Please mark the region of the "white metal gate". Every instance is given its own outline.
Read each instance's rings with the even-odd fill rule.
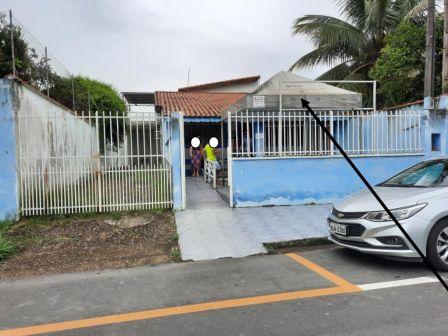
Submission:
[[[21,211],[22,215],[61,214],[85,212],[101,212],[161,208],[172,208],[172,171],[170,153],[170,122],[169,118],[151,113],[139,113],[133,112],[127,115],[120,113],[73,114],[68,111],[55,113],[47,112],[37,115],[19,115],[17,121],[18,151]]]

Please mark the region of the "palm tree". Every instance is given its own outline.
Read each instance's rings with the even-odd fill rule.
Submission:
[[[321,64],[332,67],[317,78],[322,80],[335,79],[368,79],[368,72],[375,62],[384,44],[384,38],[386,34],[392,31],[404,20],[415,20],[424,19],[424,14],[427,4],[427,0],[336,0],[339,11],[344,20],[333,17],[320,15],[306,15],[295,20],[293,27],[293,35],[301,34],[307,36],[315,46],[314,50],[303,56],[290,67],[290,71],[301,68],[306,68]]]

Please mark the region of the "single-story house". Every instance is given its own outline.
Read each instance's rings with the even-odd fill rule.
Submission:
[[[244,77],[190,86],[179,88],[177,92],[161,91],[156,91],[154,101],[156,106],[160,106],[164,113],[169,114],[175,111],[182,112],[184,115],[185,128],[184,126],[185,144],[188,148],[191,140],[194,136],[199,136],[206,141],[212,137],[221,138],[221,114],[238,101],[242,99],[246,93],[251,92],[258,87],[260,76],[256,76]]]
[[[212,137],[220,138],[221,134],[221,113],[225,111],[243,97],[245,93],[226,93],[204,92],[176,92],[156,91],[155,96],[156,104],[161,106],[164,113],[169,115],[173,112],[182,112],[184,116],[184,124],[185,144],[188,148],[192,137],[198,136],[207,141]]]
[[[334,108],[345,108],[350,109],[362,107],[362,98],[361,94],[335,86],[318,82],[285,71],[281,71],[259,86],[260,75],[191,86],[181,88],[176,92],[156,91],[154,100],[156,105],[161,107],[165,115],[175,111],[184,112],[184,138],[186,150],[189,148],[191,139],[199,135],[205,144],[212,136],[221,139],[223,149],[227,147],[227,123],[223,123],[229,111],[255,110],[260,111],[270,110],[275,111],[300,108],[301,98],[308,99],[314,107],[323,109]],[[232,132],[233,136],[232,146],[244,147],[248,146],[246,138],[255,141],[255,129],[241,128],[244,123],[240,123]],[[238,137],[239,133],[248,135]],[[188,152],[186,156],[188,162]]]

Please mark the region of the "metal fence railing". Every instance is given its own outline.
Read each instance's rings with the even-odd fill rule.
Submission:
[[[85,212],[96,212],[164,208],[172,208],[172,188],[170,148],[170,128],[164,125],[170,121],[164,117],[150,113],[140,113],[131,120],[127,116],[120,113],[101,113],[75,115],[64,110],[57,112],[25,113],[19,114],[17,123],[19,160],[20,206],[22,215],[63,214]]]
[[[237,158],[302,157],[330,157],[339,155],[336,149],[311,115],[304,110],[296,110],[268,111],[244,110],[230,113],[229,123],[232,148],[232,157]],[[397,154],[418,154],[423,152],[421,139],[422,125],[422,112],[411,110],[375,111],[372,109],[360,109],[358,110],[330,110],[316,111],[319,117],[348,154],[358,156],[390,155]]]

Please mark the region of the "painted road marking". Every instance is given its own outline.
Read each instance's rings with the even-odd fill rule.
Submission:
[[[291,292],[238,299],[225,300],[213,302],[149,310],[137,312],[105,316],[100,317],[34,326],[0,331],[0,336],[13,336],[36,335],[44,333],[48,333],[112,324],[151,319],[186,314],[223,309],[243,307],[249,306],[308,298],[347,293],[352,293],[354,290],[338,287]]]
[[[407,286],[414,285],[429,283],[435,283],[440,281],[437,278],[433,277],[420,277],[416,278],[405,279],[390,281],[375,283],[360,285],[357,286],[362,289],[364,291],[382,289],[390,288]]]
[[[359,288],[346,280],[340,277],[318,265],[303,257],[297,254],[293,253],[288,253],[287,256],[302,265],[310,269],[321,276],[340,287],[348,288],[352,288],[355,290],[359,290]]]
[[[34,335],[84,328],[120,323],[143,320],[186,314],[223,309],[243,307],[271,303],[332,295],[357,292],[362,290],[356,286],[303,257],[291,253],[286,255],[295,261],[325,278],[337,285],[336,287],[296,291],[235,299],[231,299],[219,301],[156,309],[91,318],[62,322],[39,325],[12,329],[0,330],[0,336],[17,336]]]
[[[4,330],[0,330],[0,336],[15,336],[36,335],[46,333],[51,333],[69,330],[136,321],[172,316],[224,309],[235,308],[302,299],[341,294],[347,294],[373,290],[439,282],[435,277],[423,277],[390,281],[360,285],[358,286],[351,283],[305,258],[296,254],[291,253],[286,255],[297,262],[337,285],[336,287],[296,291],[274,294],[242,298],[179,306],[104,316],[70,321],[10,329]]]

